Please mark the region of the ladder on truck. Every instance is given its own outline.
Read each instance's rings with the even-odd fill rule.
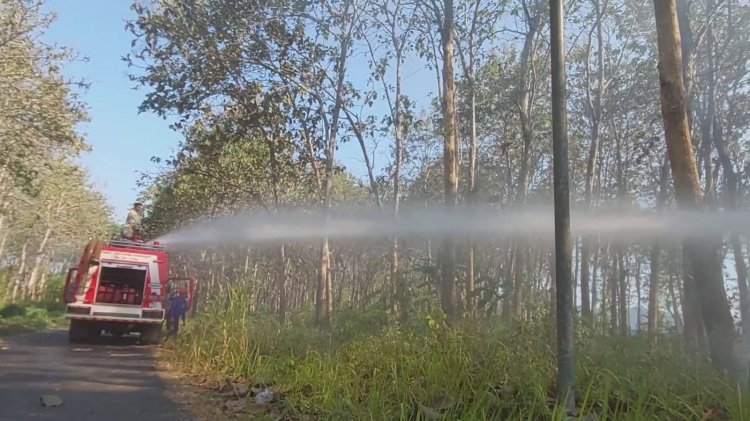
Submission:
[[[125,239],[111,239],[108,243],[108,245],[115,247],[127,248],[144,250],[157,251],[164,251],[167,249],[157,242],[145,243],[141,242],[137,242]]]

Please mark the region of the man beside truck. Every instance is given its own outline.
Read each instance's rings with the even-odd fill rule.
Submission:
[[[177,336],[180,320],[184,323],[188,308],[187,291],[183,288],[178,289],[180,290],[173,292],[169,299],[166,317],[167,321],[167,336]]]

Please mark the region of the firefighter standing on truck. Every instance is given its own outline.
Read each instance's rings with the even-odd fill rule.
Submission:
[[[125,225],[122,231],[122,236],[133,241],[140,240],[141,219],[141,215],[143,208],[143,204],[139,202],[135,202],[132,209],[128,213]]]

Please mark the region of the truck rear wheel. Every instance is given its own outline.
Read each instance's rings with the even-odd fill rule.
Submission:
[[[74,319],[70,321],[69,334],[69,341],[73,343],[78,343],[83,342],[90,339],[93,335],[94,331],[94,327],[90,322],[83,320],[76,320]]]
[[[148,344],[155,345],[160,343],[162,335],[162,326],[158,324],[144,326],[141,332],[141,342],[144,344]]]

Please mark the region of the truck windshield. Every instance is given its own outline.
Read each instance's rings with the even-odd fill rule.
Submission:
[[[100,303],[131,305],[141,305],[147,272],[146,269],[139,269],[103,266],[100,270],[96,301]]]

